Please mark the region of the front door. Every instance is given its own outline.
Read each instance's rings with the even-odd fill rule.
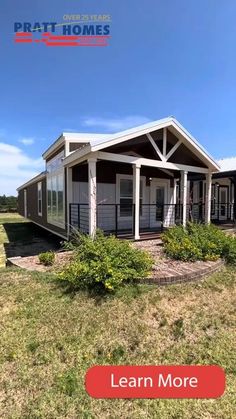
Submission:
[[[159,181],[153,181],[151,182],[150,205],[150,227],[160,227],[164,222],[165,224],[165,205],[167,201],[167,183]]]
[[[228,219],[228,188],[225,186],[219,186],[219,220],[223,221]]]

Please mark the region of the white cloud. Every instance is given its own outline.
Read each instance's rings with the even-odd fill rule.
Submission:
[[[93,117],[89,117],[84,119],[83,121],[83,125],[89,127],[95,127],[99,129],[101,128],[106,131],[110,132],[114,132],[124,130],[130,128],[150,122],[150,121],[151,120],[144,116],[138,115],[131,115],[126,117],[120,118],[111,118]]]
[[[25,145],[30,145],[34,144],[35,141],[34,138],[30,137],[28,138],[22,138],[18,141],[21,143]]]
[[[4,194],[9,195],[17,195],[16,188],[37,174],[44,170],[44,163],[42,158],[36,159],[29,157],[24,151],[17,147],[0,141],[0,195]]]

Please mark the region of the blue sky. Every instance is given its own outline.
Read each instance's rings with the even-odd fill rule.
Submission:
[[[1,60],[0,75],[1,96],[0,123],[0,193],[15,193],[16,186],[42,169],[41,153],[64,131],[115,132],[148,121],[174,115],[198,140],[216,158],[236,155],[236,23],[236,2],[232,0],[225,2],[210,0],[191,1],[187,0],[107,1],[50,0],[50,2],[35,0],[2,0],[0,7],[1,34],[0,41]],[[84,47],[49,47],[39,44],[18,45],[13,42],[14,22],[38,22],[51,21],[62,22],[64,14],[110,14],[112,18],[110,46],[104,48]]]

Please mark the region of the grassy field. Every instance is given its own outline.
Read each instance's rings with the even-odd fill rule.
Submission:
[[[25,219],[16,213],[0,213],[0,267],[5,267],[6,258],[17,256],[28,256],[37,254],[44,251],[58,249],[60,239]]]
[[[7,235],[6,229],[4,227],[5,224],[13,224],[15,225],[19,223],[25,222],[25,219],[16,213],[3,213],[1,214],[0,215],[0,267],[6,266],[5,265],[5,260],[6,256],[5,254],[4,243],[9,243],[9,239]]]
[[[229,270],[215,275],[203,282],[158,289],[144,286],[129,287],[114,297],[101,298],[89,296],[81,292],[75,295],[68,293],[49,277],[6,269],[0,272],[0,308],[1,312],[0,327],[1,338],[0,351],[0,410],[2,418],[181,418],[235,418],[236,406],[235,384],[236,360],[236,333],[235,328],[236,318],[236,273]],[[93,400],[88,397],[84,389],[84,376],[87,368],[95,364],[219,364],[227,370],[227,391],[221,399],[215,401],[209,400],[162,401],[154,400]]]
[[[236,384],[236,271],[226,269],[201,282],[159,288],[148,286],[128,286],[114,296],[91,296],[82,291],[75,294],[60,286],[53,276],[10,269],[0,269],[0,414],[1,418],[136,418],[158,418],[163,419],[198,418],[235,418],[236,406],[235,388]],[[84,387],[84,376],[87,369],[94,364],[129,364],[133,365],[158,364],[218,364],[225,368],[227,376],[227,389],[225,395],[217,400],[101,400],[91,399],[86,393]]]

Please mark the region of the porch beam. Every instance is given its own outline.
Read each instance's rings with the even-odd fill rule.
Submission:
[[[187,222],[187,180],[188,172],[186,171],[181,171],[181,195],[182,213],[182,223],[184,227],[186,226]]]
[[[206,224],[210,224],[211,220],[211,198],[212,180],[212,174],[210,171],[206,176],[206,197],[205,206],[206,204],[205,213],[205,222]]]
[[[168,159],[172,156],[182,143],[182,142],[180,139],[172,148],[169,152],[166,157],[166,160],[170,160]]]
[[[165,162],[165,159],[159,148],[153,139],[150,133],[147,133],[146,135],[150,142],[157,154],[163,162],[164,160]]]
[[[96,153],[91,151],[89,148],[91,146],[85,146],[85,147],[81,149],[69,154],[68,156],[63,159],[63,165],[71,167],[76,165],[82,162],[87,160],[88,158],[93,157],[91,158],[96,158]],[[80,157],[76,158],[76,156],[78,153]]]
[[[139,241],[140,237],[140,233],[139,229],[140,219],[140,170],[141,166],[138,164],[134,164],[133,167],[133,201],[135,210],[134,213],[134,239]]]
[[[90,158],[89,160],[88,158],[88,193],[89,215],[89,235],[93,237],[94,237],[96,232],[96,208],[97,204],[96,193],[96,161],[98,161],[94,158]]]
[[[174,177],[174,174],[170,171],[166,169],[159,169],[159,170],[168,175],[171,177]]]
[[[119,154],[104,152],[97,152],[96,155],[98,159],[104,160],[120,162],[132,164],[136,164],[137,163],[143,166],[156,167],[161,169],[174,170],[180,171],[182,170],[190,172],[206,174],[208,173],[209,169],[200,167],[186,165],[155,160],[153,159],[139,158],[131,156]]]
[[[166,157],[167,143],[167,128],[165,128],[167,127],[163,128],[163,155],[166,161]]]

